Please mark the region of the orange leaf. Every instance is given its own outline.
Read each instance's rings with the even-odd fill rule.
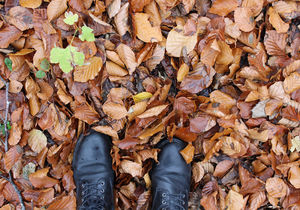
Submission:
[[[54,197],[54,189],[52,188],[46,188],[48,189],[38,190],[33,190],[29,189],[25,190],[22,194],[23,195],[25,200],[29,201],[33,201],[34,204],[39,206],[42,205],[42,206],[47,205],[52,202],[52,201]]]
[[[130,76],[135,70],[137,66],[137,63],[136,58],[134,53],[130,47],[126,45],[121,43],[116,49],[118,54],[120,57],[120,58],[125,64],[129,71]]]
[[[21,31],[14,26],[10,25],[9,25],[2,27],[0,30],[0,48],[7,48],[9,45],[10,44],[16,40],[17,40],[21,37],[22,33],[22,31]]]
[[[4,163],[6,171],[9,172],[14,165],[21,157],[23,152],[21,147],[18,145],[15,146],[11,148],[5,153],[4,158]]]
[[[189,66],[187,64],[183,63],[180,67],[177,73],[177,80],[178,82],[182,82],[182,81],[187,74],[188,74],[189,70]]]
[[[138,118],[145,118],[150,117],[157,116],[169,105],[158,105],[160,106],[156,106],[151,108],[147,110],[142,114],[138,115]]]
[[[59,181],[55,179],[48,177],[47,174],[50,168],[48,167],[39,170],[29,175],[29,179],[33,186],[37,188],[42,188],[47,187],[45,188],[51,187],[59,183]]]
[[[188,144],[184,149],[180,151],[180,152],[182,156],[185,160],[187,164],[191,163],[193,159],[194,155],[194,151],[195,149],[193,145],[192,144]]]
[[[15,122],[17,123],[12,123],[11,129],[10,132],[8,141],[10,145],[14,145],[18,144],[21,138],[22,132],[22,127],[20,122]]]
[[[299,166],[295,166],[291,167],[289,171],[288,178],[290,182],[295,188],[299,189],[300,187],[300,170]]]
[[[109,126],[95,126],[97,127],[93,127],[93,131],[94,130],[98,132],[103,133],[110,136],[114,138],[117,138],[118,140],[118,135],[116,131],[112,128]]]
[[[162,41],[162,36],[161,31],[159,26],[152,26],[148,20],[150,16],[148,14],[144,13],[135,13],[134,16],[134,20],[136,28],[136,31],[138,38],[145,42],[158,42]]]
[[[193,164],[192,170],[193,178],[195,182],[195,183],[200,182],[203,177],[205,173],[205,172],[201,163],[200,162],[196,162],[198,163]]]
[[[130,0],[130,5],[134,13],[135,12],[142,12],[144,7],[150,3],[152,1],[150,0]]]
[[[233,161],[229,160],[224,160],[220,162],[219,162],[216,167],[214,171],[213,176],[218,177],[222,177],[227,173],[229,169],[231,169],[234,163]]]
[[[210,101],[213,103],[219,103],[225,106],[229,109],[236,105],[236,100],[234,99],[230,96],[229,95],[222,92],[218,90],[213,91],[210,95]]]
[[[68,209],[72,210],[70,209],[76,209],[76,200],[75,196],[71,195],[69,196],[64,196],[59,199],[55,200],[52,204],[48,206],[47,210],[51,210],[66,209],[66,210]]]
[[[210,13],[216,14],[220,16],[225,16],[236,9],[238,6],[238,1],[236,0],[215,0],[213,4],[209,10]]]
[[[99,114],[95,111],[93,107],[91,106],[86,102],[84,103],[80,103],[76,104],[74,112],[75,112],[74,117],[79,119],[89,124],[92,124],[99,121]]]
[[[50,21],[57,18],[58,17],[62,14],[64,13],[67,8],[67,0],[52,0],[48,5],[47,10],[47,14],[49,22]]]
[[[97,76],[100,71],[102,67],[102,61],[101,57],[91,57],[84,65],[80,66],[76,66],[74,73],[74,81],[81,82],[86,82],[93,79]]]
[[[113,62],[107,61],[106,62],[106,69],[109,75],[115,76],[119,76],[122,77],[127,75],[128,73],[127,71],[118,65]]]
[[[212,66],[215,64],[216,59],[220,52],[220,49],[216,39],[213,39],[215,40],[209,42],[204,48],[201,53],[201,62],[202,62],[207,65]]]
[[[111,117],[111,118],[115,119],[119,119],[123,118],[127,116],[127,111],[124,105],[122,104],[115,103],[110,101],[106,101],[108,102],[105,102],[102,108],[103,108],[104,113]]]
[[[287,53],[285,52],[286,44],[287,34],[280,34],[275,31],[276,30],[271,30],[266,32],[266,37],[264,41],[264,44],[269,55],[284,55]]]
[[[252,31],[254,29],[255,25],[255,21],[251,9],[247,8],[239,7],[240,8],[236,8],[234,12],[234,19],[236,23],[239,27],[241,31],[248,32]]]
[[[37,129],[32,129],[29,134],[28,140],[28,144],[33,151],[37,153],[38,153],[44,149],[47,145],[47,138],[42,131],[41,131]]]
[[[273,177],[268,179],[267,178],[266,185],[266,190],[271,197],[277,198],[284,197],[286,195],[287,191],[287,186],[282,179],[281,179],[277,177]]]
[[[40,6],[42,2],[42,0],[20,0],[19,2],[22,7],[30,8],[32,9],[36,8]]]
[[[276,30],[279,33],[285,33],[287,32],[289,28],[289,24],[284,22],[279,15],[273,8],[274,7],[270,7],[268,11],[269,19],[269,20],[272,25]]]
[[[260,15],[259,14],[261,11],[263,7],[264,1],[265,0],[244,0],[242,3],[242,7],[244,7],[248,8],[252,10],[254,16]]]

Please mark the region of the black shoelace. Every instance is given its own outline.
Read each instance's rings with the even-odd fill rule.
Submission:
[[[161,206],[158,208],[162,210],[168,210],[166,209],[173,210],[173,209],[180,210],[185,210],[185,194],[179,193],[181,194],[172,194],[164,192],[164,193],[161,194],[162,198]]]
[[[102,180],[100,180],[96,183],[89,183],[85,181],[83,181],[81,185],[82,187],[82,205],[80,208],[80,210],[85,210],[89,209],[94,210],[103,210],[105,209],[104,200],[105,186],[105,182]]]

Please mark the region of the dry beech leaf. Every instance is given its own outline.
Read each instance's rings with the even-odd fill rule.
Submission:
[[[293,62],[287,66],[285,68],[283,72],[284,77],[288,76],[289,75],[295,71],[300,68],[300,60],[297,60]]]
[[[52,0],[49,4],[47,8],[47,12],[48,20],[51,21],[54,19],[55,19],[65,12],[65,11],[67,8],[67,0]]]
[[[171,30],[168,35],[166,43],[166,49],[169,55],[176,57],[180,57],[183,53],[183,49],[186,54],[187,54],[191,52],[194,48],[197,42],[198,33],[195,33],[191,36],[186,36],[184,35],[184,31],[182,26],[177,26],[177,27]]]
[[[5,204],[7,205],[3,205],[0,209],[1,210],[15,210],[15,206],[12,204]]]
[[[264,42],[264,44],[268,54],[271,55],[285,55],[286,53],[285,51],[287,38],[287,34],[282,34],[278,33],[274,30],[271,30],[266,32],[266,36]]]
[[[127,75],[128,73],[127,71],[120,66],[114,63],[115,62],[106,61],[106,66],[105,64],[107,72],[107,73],[112,76],[118,76],[122,77]]]
[[[75,107],[74,112],[74,117],[79,119],[89,124],[92,124],[99,121],[99,114],[95,111],[93,107],[91,106],[86,102],[85,103],[77,104]]]
[[[244,0],[242,4],[242,7],[244,7],[248,8],[252,10],[254,16],[260,15],[259,14],[261,11],[263,7],[264,1],[265,0]]]
[[[21,138],[22,132],[22,128],[21,123],[15,122],[13,123],[12,123],[10,132],[8,140],[9,145],[14,145],[18,144]]]
[[[42,0],[19,0],[20,5],[23,7],[34,9],[40,6],[42,2]]]
[[[196,162],[198,163],[193,164],[192,169],[193,178],[195,182],[196,183],[201,181],[205,173],[205,172],[201,163],[200,162]]]
[[[290,168],[288,175],[288,179],[291,184],[297,189],[299,189],[300,187],[300,170],[299,166],[294,166]]]
[[[251,9],[247,8],[239,7],[240,8],[236,8],[234,12],[234,19],[240,30],[245,32],[249,32],[253,30],[255,26],[255,21]]]
[[[222,137],[222,146],[221,151],[222,149],[223,153],[231,157],[235,157],[234,158],[241,156],[245,154],[247,150],[246,150],[245,146],[238,141],[231,137]]]
[[[150,16],[148,14],[144,13],[135,13],[133,17],[134,19],[136,29],[136,33],[138,38],[145,42],[158,42],[162,41],[163,36],[162,38],[161,30],[159,26],[152,26],[148,19],[149,19]]]
[[[134,53],[130,47],[126,45],[121,43],[116,49],[118,54],[123,62],[124,62],[129,71],[130,76],[135,70],[137,66],[137,63],[136,58]]]
[[[15,146],[11,148],[6,152],[4,156],[4,161],[5,169],[8,173],[9,172],[16,162],[21,158],[23,153],[22,148],[18,145]]]
[[[249,202],[249,209],[257,209],[262,206],[266,199],[266,196],[264,191],[258,191],[260,192],[255,192],[255,193],[250,195]]]
[[[139,118],[145,118],[149,117],[158,116],[164,109],[168,107],[168,105],[158,105],[160,106],[156,106],[151,108],[147,110],[143,113],[137,116]]]
[[[105,102],[102,108],[103,108],[104,113],[111,117],[111,118],[115,119],[119,119],[123,118],[127,116],[127,111],[124,105],[122,104],[115,103],[110,101],[106,101],[108,102]]]
[[[16,27],[20,30],[23,31],[33,28],[33,22],[32,18],[33,18],[32,12],[28,9],[20,6],[15,6],[17,7],[14,7],[9,10],[7,18],[8,22]]]
[[[147,105],[147,101],[142,101],[140,102],[139,102],[130,107],[128,111],[128,117],[130,121],[136,116],[138,116],[138,115],[143,113],[146,109]]]
[[[183,63],[180,67],[177,73],[177,80],[178,82],[182,82],[185,76],[188,74],[189,70],[189,66],[185,63]]]
[[[47,145],[47,138],[42,131],[41,131],[37,129],[32,129],[29,134],[28,140],[28,144],[32,150],[33,151],[37,153],[41,152]]]
[[[296,72],[295,72],[290,75],[291,76],[286,77],[283,83],[283,86],[286,93],[289,94],[299,89],[300,89],[300,73]]]
[[[210,9],[209,10],[210,13],[216,14],[220,16],[225,16],[236,9],[238,6],[238,1],[236,0],[218,0],[214,1]]]
[[[129,4],[127,1],[127,3],[123,5],[119,11],[119,12],[114,18],[114,19],[118,33],[122,36],[126,34],[127,31],[130,31],[128,23],[128,10]]]
[[[220,162],[219,162],[216,167],[214,171],[213,176],[217,177],[221,177],[220,178],[224,176],[232,167],[234,163],[233,161],[229,160],[224,160]]]
[[[268,179],[267,178],[266,185],[266,190],[271,197],[277,198],[284,197],[286,195],[287,191],[287,186],[282,179],[281,179],[277,177],[273,177]]]
[[[192,162],[194,155],[195,148],[192,144],[188,144],[184,149],[180,151],[180,153],[186,162],[188,164]]]
[[[149,4],[152,0],[130,0],[130,5],[134,13],[135,12],[142,12],[144,7]]]
[[[218,41],[218,46],[220,50],[220,53],[218,55],[216,59],[216,64],[225,65],[229,65],[234,59],[232,52],[232,50],[228,44],[225,43],[227,42],[222,41]]]
[[[113,0],[113,1],[107,8],[107,12],[109,16],[109,18],[113,18],[119,11],[121,7],[121,0]]]
[[[153,51],[153,53],[151,57],[145,62],[145,64],[148,68],[151,71],[156,68],[157,65],[164,59],[165,51],[165,47],[161,46],[162,45],[157,44]]]
[[[121,169],[125,172],[123,173],[127,173],[129,174],[133,177],[140,177],[142,176],[142,172],[143,168],[142,169],[142,164],[137,163],[129,160],[122,160],[121,163],[120,168],[121,166]]]
[[[12,80],[10,83],[9,90],[9,92],[14,93],[18,93],[22,90],[23,86],[24,85],[20,82],[16,80]]]
[[[16,40],[17,40],[21,37],[22,33],[22,31],[21,31],[14,26],[12,25],[8,25],[3,27],[0,29],[0,48],[7,48],[9,45],[10,44]]]
[[[236,100],[234,99],[230,96],[229,95],[222,92],[218,90],[213,91],[210,95],[210,101],[213,103],[219,103],[225,106],[229,109],[236,105]]]
[[[76,197],[74,195],[70,195],[68,196],[64,196],[56,200],[52,203],[49,205],[47,209],[50,210],[67,209],[65,210],[69,209],[71,210],[72,209],[76,209]]]
[[[193,8],[196,2],[196,0],[181,0],[181,1],[184,6],[184,10],[185,8],[186,13],[189,13]]]
[[[94,130],[101,133],[108,135],[114,138],[118,139],[118,136],[117,131],[113,130],[113,128],[109,126],[95,126],[97,127],[93,127],[93,131]]]
[[[190,119],[190,131],[194,133],[200,133],[205,132],[209,130],[216,125],[216,121],[212,116],[208,115],[201,115]]]
[[[57,94],[60,100],[65,104],[67,104],[73,101],[73,99],[67,92],[66,87],[63,81],[59,79],[58,78],[55,82],[55,85],[57,89],[58,89]]]
[[[81,82],[86,82],[93,79],[97,76],[100,71],[102,67],[102,61],[101,57],[91,57],[84,65],[80,66],[76,66],[74,73],[74,81]]]
[[[107,58],[113,62],[114,63],[118,65],[123,68],[125,68],[125,65],[121,60],[119,56],[116,52],[108,50],[106,50],[106,54]]]
[[[218,55],[219,55],[220,51],[221,51],[219,47],[218,43],[216,39],[215,39],[211,41],[204,47],[204,48],[201,52],[201,62],[207,65],[212,66],[214,65]]]
[[[242,195],[239,193],[231,189],[228,194],[227,194],[225,203],[227,208],[231,210],[240,210],[244,209],[247,201],[247,199],[244,200]]]
[[[153,26],[160,26],[162,21],[161,19],[161,15],[159,10],[155,1],[151,1],[148,5],[146,5],[144,9],[145,13],[149,14],[150,16],[150,21],[152,25],[153,23]]]
[[[35,172],[29,175],[29,179],[33,186],[37,188],[46,188],[51,187],[59,183],[59,181],[50,177],[47,176],[47,174],[50,168],[48,167],[46,168],[45,168],[38,170]]]
[[[276,30],[279,33],[285,33],[287,32],[289,28],[289,24],[284,22],[279,15],[273,8],[274,7],[270,7],[267,14],[269,15],[269,20],[272,25]]]

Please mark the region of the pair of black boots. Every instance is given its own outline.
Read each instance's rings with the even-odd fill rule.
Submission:
[[[77,209],[84,210],[90,209],[96,210],[105,209],[114,209],[114,173],[112,169],[112,160],[110,155],[111,143],[110,137],[93,131],[89,136],[79,138],[75,148],[73,161],[74,177],[77,189]],[[190,187],[191,169],[190,164],[187,164],[179,152],[185,147],[185,143],[178,139],[174,138],[172,142],[166,139],[160,142],[158,146],[161,150],[158,156],[159,163],[155,164],[151,172],[152,184],[152,209],[167,209],[174,210],[178,209],[183,210],[188,208],[188,196]]]

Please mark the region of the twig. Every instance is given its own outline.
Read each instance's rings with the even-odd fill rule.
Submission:
[[[7,125],[8,119],[9,105],[10,103],[8,98],[9,82],[7,82],[3,79],[1,75],[0,76],[1,81],[5,84],[6,90],[5,89],[6,95],[6,103],[5,114],[4,125],[5,135],[5,139],[4,143],[5,151],[6,153],[8,150],[8,134],[9,136]],[[21,210],[25,210],[25,207],[23,199],[19,189],[18,188],[14,182],[12,178],[12,175],[11,171],[9,171],[8,176],[8,178],[0,174],[0,178],[1,177],[7,180],[13,187],[15,191],[18,196],[20,202],[21,208]]]

